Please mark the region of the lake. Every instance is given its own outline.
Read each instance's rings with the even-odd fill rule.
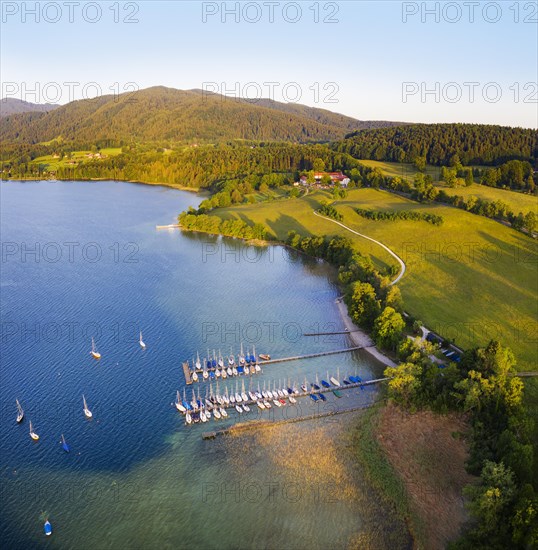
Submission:
[[[2,254],[1,294],[0,475],[2,506],[0,536],[4,548],[349,548],[371,539],[380,547],[405,548],[409,542],[394,535],[404,528],[364,479],[353,459],[347,432],[357,412],[209,441],[202,440],[202,432],[238,422],[236,412],[225,422],[188,426],[172,405],[177,391],[186,387],[181,363],[197,355],[238,353],[240,345],[279,358],[351,346],[346,334],[304,338],[303,333],[341,330],[343,325],[334,301],[339,296],[335,270],[321,262],[300,256],[283,247],[253,247],[239,241],[172,230],[156,230],[156,225],[174,223],[178,212],[201,202],[196,194],[163,187],[109,181],[75,182],[2,182],[0,190]],[[365,380],[381,375],[383,368],[367,354],[357,352],[264,366],[262,374],[220,382],[220,390],[280,386],[334,376],[360,375]],[[331,395],[323,405],[302,397],[295,408],[245,414],[242,421],[296,416],[370,403],[377,397],[374,386],[361,391],[352,389],[340,401]],[[210,385],[201,382],[186,389],[189,399],[193,388],[204,397]],[[55,530],[51,538],[44,537],[42,523],[48,516]],[[16,397],[25,409],[25,421],[16,425]],[[94,418],[84,419],[81,395],[85,396]],[[103,358],[96,362],[90,355],[92,337]],[[35,443],[29,438],[29,420],[41,439]],[[59,440],[63,433],[72,451],[64,454]],[[144,351],[138,344],[140,330],[147,347]]]

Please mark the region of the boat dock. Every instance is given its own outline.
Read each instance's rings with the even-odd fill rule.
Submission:
[[[209,432],[204,432],[201,437],[206,440],[214,439],[219,436],[243,432],[249,430],[276,426],[286,424],[299,422],[317,419],[363,410],[372,406],[370,403],[365,405],[359,406],[333,411],[328,411],[299,417],[282,419],[283,420],[271,421],[265,420],[246,423],[235,424],[228,428]]]
[[[349,334],[353,332],[359,332],[362,330],[360,329],[354,329],[352,330],[335,331],[329,332],[305,333],[303,333],[303,336],[307,337],[314,336],[335,335],[342,335]]]
[[[363,349],[368,346],[358,346],[354,347],[315,353],[290,357],[283,358],[279,358],[267,360],[260,360],[257,362],[261,365],[263,365],[284,362],[305,359],[332,355],[337,354],[346,353],[358,350]]]
[[[158,225],[157,224],[156,229],[173,229],[180,228],[180,225],[178,224],[171,224],[167,225]]]
[[[293,394],[294,399],[298,399],[315,395],[329,393],[333,393],[336,391],[342,391],[354,389],[379,383],[389,380],[389,378],[385,377],[383,378],[364,381],[347,385],[324,387],[320,387],[320,389],[316,390],[312,388],[306,392],[301,392],[297,394]],[[245,402],[241,402],[253,407],[257,407],[257,400],[250,399]],[[231,403],[227,405],[225,404],[219,405],[221,408],[235,410],[235,403]],[[288,406],[294,406],[289,401],[285,404]],[[289,399],[289,394],[285,394],[285,399]],[[270,422],[271,426],[279,421],[275,422]],[[273,398],[271,397],[267,399],[272,402]],[[266,398],[262,398],[262,400]]]
[[[191,385],[193,382],[191,377],[191,373],[188,362],[183,362],[183,364],[182,365],[186,383],[187,385]]]

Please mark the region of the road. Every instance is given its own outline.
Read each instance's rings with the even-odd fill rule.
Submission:
[[[400,266],[400,272],[398,275],[390,284],[393,285],[397,284],[401,279],[405,273],[406,269],[406,266],[404,262],[398,255],[385,245],[379,241],[358,232],[352,229],[340,222],[331,218],[322,215],[315,211],[312,211],[315,215],[340,226],[350,232],[375,243],[387,251],[390,255],[396,259]]]

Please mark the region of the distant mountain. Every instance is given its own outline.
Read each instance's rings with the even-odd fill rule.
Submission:
[[[285,104],[266,99],[255,102],[250,100],[230,98],[197,90],[184,91],[163,87],[154,87],[132,93],[75,101],[46,113],[25,113],[5,117],[0,132],[0,139],[28,143],[36,143],[61,138],[66,141],[93,142],[101,140],[126,141],[180,141],[184,140],[217,141],[238,139],[266,141],[316,142],[341,139],[350,132],[366,128],[392,126],[397,123],[385,122],[363,122],[326,110],[295,104]]]
[[[1,118],[16,114],[32,112],[49,112],[59,107],[59,105],[53,104],[36,104],[24,101],[14,98],[4,98],[0,100],[0,118]]]

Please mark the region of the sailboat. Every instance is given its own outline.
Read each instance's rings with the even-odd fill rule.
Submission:
[[[39,435],[34,432],[33,429],[32,423],[30,420],[29,425],[29,433],[31,438],[35,441],[39,440]]]
[[[226,410],[224,409],[226,408],[221,407],[220,409],[220,413],[223,418],[226,418],[228,415]]]
[[[217,407],[213,410],[213,414],[216,420],[221,419],[221,415]]]
[[[86,402],[84,395],[83,396],[83,411],[86,417],[88,418],[92,418],[92,413],[89,409]]]
[[[44,532],[46,536],[51,536],[52,532],[52,528],[51,524],[47,519],[44,524]]]
[[[193,422],[191,414],[188,411],[185,416],[185,418],[186,424],[190,425]]]
[[[141,348],[145,349],[146,348],[146,344],[144,342],[142,338],[142,332],[140,331],[139,339],[139,343],[141,347]]]
[[[196,370],[200,370],[201,368],[201,364],[199,356],[199,354],[197,351],[197,357],[195,365]]]
[[[184,406],[181,402],[180,397],[179,391],[178,389],[176,396],[176,400],[175,405],[178,411],[182,413],[186,412],[186,408]]]
[[[61,441],[63,450],[67,453],[71,452],[69,447],[68,444],[67,444],[63,434],[61,436]]]
[[[232,366],[235,364],[235,359],[231,348],[230,350],[230,356],[228,358],[228,363],[231,367]]]
[[[91,354],[95,359],[99,359],[101,358],[101,354],[97,351],[97,349],[95,345],[94,338],[92,338],[92,347]]]
[[[244,366],[245,362],[245,359],[243,351],[243,346],[241,342],[240,351],[239,360],[239,364],[242,366]]]
[[[24,417],[24,412],[18,400],[19,399],[16,399],[17,409],[18,411],[16,419],[17,423],[21,423]]]
[[[198,380],[198,375],[196,371],[196,367],[194,367],[191,377],[193,382],[197,382]],[[193,362],[194,364],[194,359]]]

